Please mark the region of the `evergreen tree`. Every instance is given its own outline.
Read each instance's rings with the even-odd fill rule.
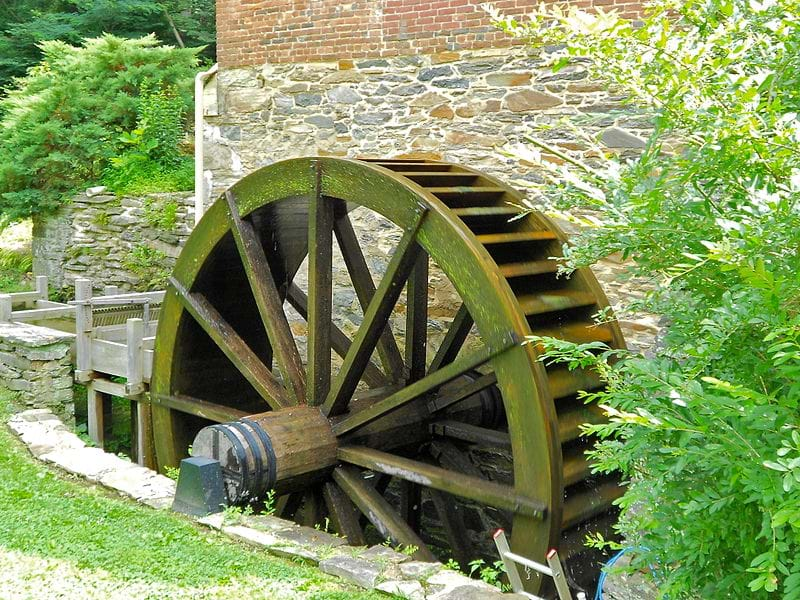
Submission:
[[[77,46],[82,39],[96,37],[108,33],[125,38],[138,38],[153,32],[162,43],[187,47],[206,46],[201,56],[214,61],[215,53],[215,6],[213,0],[20,0],[0,4],[0,89],[8,87],[13,77],[23,76],[28,68],[38,63],[42,58],[41,42],[57,39]]]

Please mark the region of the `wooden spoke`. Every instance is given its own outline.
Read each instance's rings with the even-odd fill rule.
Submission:
[[[286,391],[276,379],[271,372],[233,328],[211,304],[203,294],[186,290],[174,277],[170,277],[169,282],[175,290],[182,305],[268,404],[275,410],[288,406],[292,404],[286,395]]]
[[[511,449],[511,441],[508,433],[450,420],[444,420],[430,424],[431,432],[435,435],[483,445],[507,449]]]
[[[473,325],[473,320],[463,302],[456,314],[450,327],[433,359],[429,368],[429,374],[451,362],[455,359],[462,347]]]
[[[428,409],[432,413],[442,410],[478,393],[497,382],[496,377],[494,373],[489,373],[481,376],[474,380],[459,386],[454,390],[450,390],[446,393],[442,393],[438,394],[428,402]]]
[[[334,223],[334,231],[355,291],[364,312],[366,311],[376,291],[373,280],[359,243],[347,213],[344,210]],[[378,353],[386,373],[392,381],[400,381],[404,375],[404,366],[402,357],[390,327],[384,327],[377,344]]]
[[[437,467],[418,461],[401,457],[365,447],[346,446],[338,448],[337,457],[342,461],[401,479],[422,483],[431,489],[438,490],[514,513],[540,519],[545,517],[546,505],[541,501],[518,494],[515,488]]]
[[[390,539],[396,544],[401,544],[407,547],[413,546],[418,548],[413,555],[417,560],[432,561],[437,560],[421,539],[394,510],[389,503],[364,481],[357,469],[349,466],[336,467],[333,473],[333,478],[339,486],[352,501],[377,529],[381,536]]]
[[[298,522],[303,526],[312,527],[322,522],[322,500],[320,490],[316,485],[307,489],[303,495],[302,505],[299,511],[299,517]]]
[[[322,197],[321,190],[321,169],[319,161],[314,161],[316,180],[316,194],[309,202],[308,245],[308,331],[307,352],[308,383],[307,398],[308,404],[317,405],[323,402],[330,390],[331,370],[332,272],[333,202]]]
[[[408,481],[400,480],[400,514],[403,519],[415,532],[419,532],[421,523],[421,506],[422,502],[421,493],[421,488],[418,484]]]
[[[365,312],[363,321],[348,352],[330,393],[323,406],[323,413],[330,416],[343,412],[361,377],[378,340],[385,328],[392,310],[413,267],[421,249],[416,242],[416,234],[425,213],[420,212],[414,225],[402,237],[388,265],[384,276]]]
[[[283,310],[283,304],[257,233],[251,223],[242,219],[239,213],[235,198],[228,190],[225,195],[227,201],[229,222],[261,319],[264,324],[277,364],[285,383],[297,402],[301,402],[305,397],[306,384],[302,361],[296,345],[286,316]]]
[[[465,572],[470,561],[474,559],[472,551],[472,544],[467,536],[467,528],[462,517],[462,507],[452,501],[442,492],[435,490],[430,490],[430,495],[439,518],[442,524],[455,560]]]
[[[412,272],[407,285],[407,303],[405,339],[405,361],[408,372],[407,382],[412,383],[420,379],[425,375],[426,363],[427,333],[428,301],[428,253],[421,253]]]
[[[293,283],[289,285],[287,293],[287,299],[291,305],[304,319],[308,320],[308,296],[298,287]],[[390,385],[390,381],[387,378],[374,363],[370,360],[367,364],[363,374],[364,381],[371,387],[382,387]],[[331,322],[331,342],[333,350],[343,359],[351,346],[351,340],[335,325]]]
[[[299,509],[303,501],[304,496],[303,492],[292,492],[292,493],[280,496],[276,504],[276,514],[282,518],[288,519],[292,519]]]
[[[382,400],[376,402],[368,408],[359,411],[334,425],[332,429],[336,435],[341,435],[375,420],[404,405],[434,390],[452,380],[469,372],[492,359],[496,355],[515,345],[515,341],[510,339],[506,346],[495,350],[484,347],[481,351],[465,356],[430,374]]]
[[[222,423],[237,420],[248,415],[250,413],[233,408],[212,403],[201,399],[183,395],[173,395],[155,394],[151,396],[151,403],[157,405],[200,417],[218,423]]]
[[[359,516],[357,508],[335,483],[327,482],[323,486],[323,496],[331,520],[336,531],[347,538],[349,545],[367,545],[361,526],[359,524]]]

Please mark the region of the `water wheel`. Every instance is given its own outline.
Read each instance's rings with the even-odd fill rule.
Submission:
[[[589,270],[558,278],[555,270],[564,236],[550,220],[536,212],[517,219],[520,194],[490,177],[459,165],[419,160],[354,160],[314,158],[289,160],[265,167],[239,181],[209,209],[190,237],[177,262],[160,316],[151,388],[155,444],[159,467],[176,466],[193,442],[194,452],[221,458],[231,500],[251,500],[273,489],[280,495],[279,510],[303,523],[328,521],[354,544],[372,535],[414,548],[418,559],[453,557],[463,565],[490,543],[491,528],[501,524],[509,529],[514,551],[541,560],[549,547],[558,547],[563,557],[580,547],[585,531],[609,524],[613,501],[622,494],[616,478],[593,476],[584,454],[590,442],[580,435],[579,424],[603,419],[599,410],[576,399],[577,391],[601,385],[592,373],[542,365],[537,345],[520,343],[532,332],[580,342],[599,340],[619,348],[624,343],[616,323],[595,324],[590,317],[608,302]],[[370,268],[350,215],[368,209],[393,226],[399,239],[379,278]],[[347,334],[333,311],[333,265],[343,259],[360,306],[359,325]],[[460,304],[435,344],[428,307],[432,272],[455,290]],[[403,332],[392,327],[403,294]]]

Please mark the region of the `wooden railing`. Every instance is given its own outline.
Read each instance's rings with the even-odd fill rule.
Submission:
[[[37,323],[57,319],[73,319],[75,308],[67,304],[48,301],[48,277],[39,275],[35,279],[35,290],[28,292],[19,292],[7,294],[0,294],[0,322],[13,322]]]
[[[88,424],[89,436],[100,447],[104,446],[107,421],[110,416],[110,397],[115,396],[131,400],[132,412],[132,453],[140,464],[152,467],[153,455],[148,390],[152,369],[154,336],[164,292],[127,293],[121,294],[115,288],[105,288],[103,296],[92,296],[92,281],[78,278],[75,283],[75,300],[70,303],[75,309],[76,357],[75,380],[87,386]]]

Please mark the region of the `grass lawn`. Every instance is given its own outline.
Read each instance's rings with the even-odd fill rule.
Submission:
[[[324,575],[316,569],[275,558],[264,553],[238,544],[219,534],[196,526],[187,519],[173,513],[157,511],[121,498],[50,469],[35,461],[5,425],[13,398],[8,392],[0,391],[0,571],[0,596],[3,600],[64,598],[73,599],[235,599],[377,600],[386,596],[357,589]]]

